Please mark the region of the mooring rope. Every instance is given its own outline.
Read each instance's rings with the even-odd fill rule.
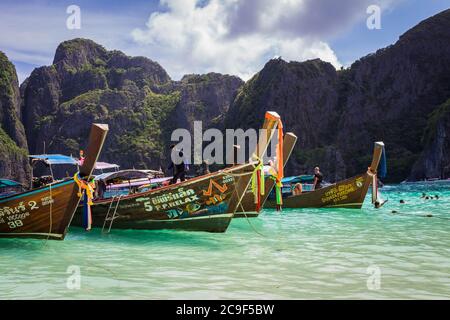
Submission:
[[[256,229],[251,223],[247,214],[243,207],[242,202],[243,201],[239,201],[239,205],[248,223],[252,228],[254,231],[254,232],[263,237],[265,237],[265,235],[261,233],[257,230]],[[236,194],[238,200],[239,200],[239,196],[237,192],[237,190],[235,187],[234,191]],[[236,210],[235,211],[236,213]]]
[[[52,184],[49,184],[49,192],[50,198],[49,203],[50,201],[49,216],[49,231],[43,245],[44,246],[46,245],[51,235],[52,231],[53,223],[52,214],[52,210],[53,206],[52,205],[53,201],[52,192]]]

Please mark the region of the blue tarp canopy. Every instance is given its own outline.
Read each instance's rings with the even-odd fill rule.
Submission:
[[[312,182],[314,179],[314,175],[299,175],[301,176],[296,176],[286,177],[282,179],[282,183],[285,184],[291,184],[298,183]]]
[[[0,188],[11,187],[16,187],[23,186],[20,183],[12,180],[6,179],[0,179]]]
[[[72,157],[59,154],[46,154],[42,155],[31,155],[28,157],[32,159],[32,161],[42,161],[50,165],[59,164],[78,165],[78,161]]]
[[[96,176],[95,178],[96,182],[98,180],[108,181],[117,178],[123,180],[144,179],[146,178],[149,179],[149,175],[146,173],[140,170],[133,170],[129,169],[131,170],[123,170],[121,171],[104,173]]]
[[[105,163],[107,162],[101,162],[97,161],[95,165],[95,169],[99,170],[114,169],[119,169],[120,167],[119,165],[115,164]]]

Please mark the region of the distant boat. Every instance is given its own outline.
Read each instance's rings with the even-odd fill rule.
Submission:
[[[234,216],[236,218],[257,217],[262,209],[269,195],[275,186],[276,180],[272,177],[266,175],[265,182],[265,188],[264,195],[262,195],[261,204],[259,207],[259,209],[254,199],[255,197],[250,187],[248,189],[241,203],[238,207]],[[291,155],[298,137],[294,133],[289,132],[284,136],[283,149],[283,166],[285,167]]]
[[[308,183],[301,183],[303,187],[303,192],[294,196],[292,190],[297,182],[293,178],[290,182],[283,183],[283,208],[331,207],[348,208],[361,208],[370,185],[372,184],[374,188],[372,202],[374,203],[378,200],[377,183],[377,169],[383,154],[384,146],[384,142],[376,142],[375,144],[372,162],[366,173],[361,174],[318,189],[310,191],[311,181]],[[270,196],[265,205],[266,208],[276,208],[276,201]]]
[[[54,182],[32,190],[10,194],[5,197],[0,198],[0,237],[17,238],[42,238],[59,240],[63,240],[67,232],[68,227],[77,208],[80,201],[79,186],[73,177],[65,180]],[[93,124],[91,130],[86,158],[79,171],[78,177],[83,180],[89,178],[102,148],[108,129],[108,125],[98,124]]]
[[[144,191],[138,189],[136,193],[115,196],[108,198],[94,200],[92,208],[92,226],[101,227],[103,232],[108,232],[112,229],[143,229],[148,230],[173,229],[193,231],[222,232],[226,231],[231,220],[250,183],[257,164],[253,162],[246,164],[233,166],[220,171],[200,176],[178,183],[155,188],[148,188]],[[274,112],[267,112],[265,118],[263,129],[267,129],[269,134],[260,138],[255,154],[261,159],[265,152],[277,126],[281,120],[278,114]],[[73,225],[83,225],[81,214],[76,214]]]

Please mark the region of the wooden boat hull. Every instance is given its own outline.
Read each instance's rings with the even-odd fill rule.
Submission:
[[[63,240],[67,232],[69,225],[80,202],[80,198],[78,194],[79,188],[73,178],[63,181],[51,184],[40,188],[16,194],[0,199],[0,238],[31,238],[59,240]],[[91,174],[103,145],[108,129],[107,125],[97,124],[93,124],[89,138],[88,153],[83,165],[80,167],[80,177],[89,177]]]
[[[148,230],[169,229],[175,229],[191,231],[225,232],[242,197],[236,198],[237,191],[236,187],[240,184],[247,186],[250,181],[253,166],[247,165],[232,172],[226,171],[216,174],[211,174],[166,187],[136,194],[127,195],[121,198],[113,198],[95,201],[92,207],[92,226],[101,228],[105,225],[108,230],[110,225],[115,229],[144,229]],[[72,225],[81,226],[82,222],[81,208],[79,208]],[[233,176],[233,172],[241,172],[247,170],[247,176],[237,177]],[[106,217],[110,218],[105,223]]]
[[[267,177],[265,179],[265,188],[264,195],[261,196],[261,207],[258,211],[254,199],[254,195],[250,186],[247,190],[243,198],[241,203],[238,207],[235,213],[234,218],[242,218],[257,217],[262,209],[271,192],[275,185],[275,180]],[[294,147],[297,140],[297,136],[290,132],[284,136],[283,153],[284,158],[283,161],[283,165],[285,166],[289,159]]]
[[[310,208],[333,207],[359,209],[361,208],[367,193],[369,187],[372,181],[372,177],[367,174],[362,174],[319,189],[309,192],[305,192],[299,195],[294,195],[283,198],[283,208]],[[270,199],[266,201],[265,208],[276,208],[276,203],[274,199]]]
[[[237,165],[224,170],[195,178],[173,185],[125,196],[121,198],[102,199],[94,202],[92,208],[92,225],[103,229],[109,232],[112,228],[117,229],[145,229],[149,230],[168,229],[174,229],[190,231],[225,232],[250,183],[255,164],[250,162],[249,164]],[[277,126],[281,121],[279,115],[273,112],[267,112],[262,128],[266,130],[259,138],[255,153],[260,159],[264,155]],[[82,225],[81,209],[79,209],[73,223],[78,226]]]
[[[66,233],[68,225],[76,208],[67,205],[76,193],[77,186],[73,179],[26,192],[19,195],[14,195],[0,200],[0,237],[21,237],[44,238],[63,240]]]
[[[283,208],[312,208],[333,207],[357,209],[361,208],[367,193],[370,186],[376,178],[377,169],[381,158],[384,147],[384,142],[375,142],[372,160],[367,172],[322,188],[312,191],[286,197],[283,200]],[[266,203],[266,208],[276,208],[275,200],[269,199]],[[371,201],[376,202],[376,194]]]

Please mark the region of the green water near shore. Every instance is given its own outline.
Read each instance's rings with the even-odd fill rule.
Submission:
[[[387,186],[382,189],[383,197],[390,200],[380,209],[373,209],[368,196],[362,210],[338,209],[285,209],[281,214],[271,210],[264,210],[261,216],[255,219],[235,219],[225,234],[216,234],[175,231],[148,231],[114,230],[108,235],[101,235],[99,229],[88,233],[78,228],[71,228],[65,242],[52,241],[13,239],[0,239],[0,298],[5,299],[217,299],[361,299],[365,298],[408,299],[418,298],[431,299],[450,299],[450,182]],[[426,200],[419,198],[422,192],[439,195],[439,199]],[[70,277],[78,267],[80,271],[80,288]],[[406,204],[399,204],[400,199],[406,200]]]

